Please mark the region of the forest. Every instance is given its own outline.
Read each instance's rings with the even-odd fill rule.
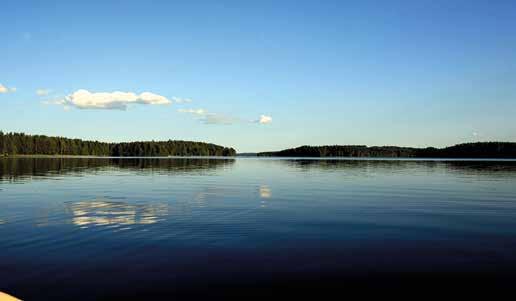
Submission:
[[[70,155],[93,156],[192,156],[236,156],[236,151],[232,148],[230,148],[208,143],[176,140],[160,141],[146,141],[122,143],[110,143],[95,141],[87,141],[79,139],[73,139],[61,137],[52,137],[41,135],[29,135],[22,133],[4,133],[0,131],[0,156],[13,155]]]
[[[510,142],[477,142],[475,143],[467,143],[441,148],[427,147],[429,148],[417,148],[390,146],[374,146],[370,147],[363,145],[344,145],[322,146],[305,146],[273,152],[266,152],[258,153],[257,156],[299,157],[385,157],[430,158],[516,158],[516,143]]]

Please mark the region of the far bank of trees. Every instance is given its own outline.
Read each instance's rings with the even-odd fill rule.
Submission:
[[[96,141],[87,141],[79,139],[72,139],[61,137],[52,137],[41,135],[28,135],[21,133],[4,133],[0,131],[0,155],[73,155],[96,156],[235,156],[236,152],[233,148],[229,148],[209,143],[186,141],[173,140],[163,141],[148,141],[124,143],[108,143]]]
[[[391,146],[378,146],[368,147],[364,145],[344,145],[322,146],[305,146],[274,152],[265,152],[256,154],[259,156],[300,157],[405,157],[409,158],[413,157],[422,158],[516,158],[516,143],[508,142],[478,142],[476,143],[468,143],[442,148],[414,148]]]

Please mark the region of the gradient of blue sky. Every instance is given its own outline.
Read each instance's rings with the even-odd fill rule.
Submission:
[[[364,144],[371,145],[440,146],[475,140],[516,141],[516,1],[216,1],[2,1],[0,7],[0,85],[17,88],[17,92],[0,94],[0,129],[110,141],[179,139],[207,141],[236,147],[238,151],[273,150],[305,144]],[[60,106],[46,105],[41,101],[70,94],[79,89],[96,92],[129,91],[137,93],[148,91],[168,97],[191,98],[191,103],[166,106],[134,105],[125,111],[64,109]],[[265,125],[243,122],[226,125],[206,124],[177,109],[206,110],[245,120],[257,119],[261,114],[272,116],[273,123]],[[44,98],[34,92],[42,88],[51,89],[52,93]]]

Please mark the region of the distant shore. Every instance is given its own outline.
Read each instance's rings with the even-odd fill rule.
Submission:
[[[193,158],[209,158],[234,159],[236,156],[197,156],[193,155],[177,156],[108,156],[86,155],[58,155],[60,154],[53,155],[31,154],[23,154],[9,155],[3,154],[5,155],[0,155],[0,158],[85,158],[89,158],[96,159],[94,158],[103,159],[139,159],[139,158],[143,159],[147,158],[150,159],[154,158],[158,159],[175,158],[186,158],[184,159]]]
[[[186,160],[190,159],[195,160],[221,160],[252,159],[266,159],[303,160],[326,160],[373,161],[516,161],[516,158],[494,158],[484,157],[480,158],[468,157],[456,157],[452,158],[438,157],[349,157],[351,156],[343,157],[325,157],[303,156],[267,156],[247,155],[225,156],[128,156],[124,157],[106,156],[91,156],[69,155],[0,155],[0,159],[84,159],[117,160],[152,160],[181,159]]]
[[[139,156],[145,157],[187,156],[233,156],[237,153],[233,148],[204,142],[177,140],[153,141],[115,142],[105,142],[38,135],[29,135],[22,133],[4,133],[0,130],[0,154],[15,155],[43,155],[78,156],[133,157]]]
[[[257,153],[256,156],[263,157],[333,157],[386,158],[485,158],[516,159],[516,143],[512,142],[477,142],[475,143],[467,143],[441,148],[428,147],[424,148],[401,147],[395,146],[374,146],[370,147],[363,145],[341,145],[319,146],[303,146],[295,148],[278,151]]]
[[[428,147],[424,148],[391,146],[341,145],[309,146],[308,145],[277,151],[253,153],[249,152],[237,154],[234,148],[203,142],[177,140],[121,142],[113,143],[37,135],[27,135],[23,133],[4,133],[0,131],[0,157],[7,157],[74,158],[195,158],[219,157],[223,158],[242,157],[307,157],[366,158],[471,158],[516,159],[516,142],[485,142],[465,143],[442,148]]]

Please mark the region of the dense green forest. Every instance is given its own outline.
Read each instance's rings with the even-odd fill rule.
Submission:
[[[337,145],[331,146],[305,146],[274,152],[264,152],[256,154],[259,156],[300,157],[395,157],[444,158],[516,158],[516,143],[506,142],[478,142],[476,143],[468,143],[442,148],[414,148],[390,146],[378,146],[368,147],[364,145],[355,145],[341,146]]]
[[[153,141],[122,143],[109,143],[94,141],[86,141],[78,139],[72,139],[60,137],[51,137],[40,135],[28,135],[21,133],[4,133],[0,131],[0,155],[75,155],[98,156],[233,156],[237,153],[233,148],[229,148],[213,144],[198,142],[172,140],[164,141]]]

